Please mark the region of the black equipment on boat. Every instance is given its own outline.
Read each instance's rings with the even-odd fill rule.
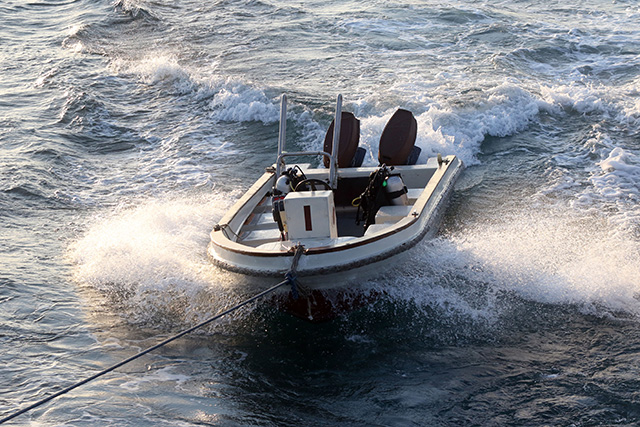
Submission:
[[[273,189],[273,195],[276,196],[285,195],[291,191],[296,191],[297,186],[303,181],[308,180],[302,169],[297,165],[294,166],[289,168],[281,174],[281,175],[277,180]]]
[[[295,187],[295,191],[309,191],[309,187],[311,191],[317,191],[318,185],[327,190],[332,190],[331,186],[327,182],[320,179],[310,178],[309,179],[305,179],[299,182]]]
[[[400,174],[399,173],[395,173],[387,176],[383,185],[386,195],[387,200],[390,205],[408,205],[408,190]]]
[[[384,164],[380,168],[370,174],[367,186],[363,192],[359,197],[358,210],[356,216],[356,224],[358,224],[363,220],[365,232],[370,225],[375,223],[375,216],[380,207],[386,204],[386,196],[382,186],[386,178],[390,173],[389,169]]]
[[[273,219],[277,224],[283,240],[286,240],[286,217],[284,203],[284,197],[291,191],[296,191],[300,183],[308,181],[306,176],[300,167],[297,164],[296,166],[289,168],[281,174],[273,188],[272,207],[272,211]]]
[[[378,160],[380,165],[386,164],[390,166],[409,165],[413,165],[417,162],[421,149],[415,146],[415,142],[417,133],[417,121],[410,111],[403,109],[398,109],[390,119],[384,129],[380,139]]]
[[[381,206],[406,204],[407,200],[407,189],[402,180],[400,174],[391,173],[393,166],[389,168],[383,164],[380,168],[370,174],[367,186],[361,195],[354,200],[353,204],[358,206],[358,210],[356,216],[356,225],[363,221],[365,231],[370,225],[375,223],[376,214]]]
[[[340,135],[338,151],[338,168],[353,167],[358,167],[362,165],[366,151],[364,148],[358,146],[360,135],[360,121],[355,117],[353,113],[347,112],[342,112],[341,116]],[[324,145],[324,151],[328,153],[332,153],[334,127],[335,125],[335,120],[333,120],[325,136]],[[329,160],[326,156],[324,159],[324,166],[329,168]]]

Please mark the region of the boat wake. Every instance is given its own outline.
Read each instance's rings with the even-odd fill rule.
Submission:
[[[549,305],[570,306],[582,314],[614,319],[638,319],[640,315],[637,284],[640,280],[640,268],[636,260],[640,257],[640,246],[633,236],[610,232],[603,221],[596,218],[587,219],[568,212],[537,212],[507,213],[499,220],[476,224],[473,229],[460,230],[447,237],[441,237],[419,246],[418,251],[401,270],[398,279],[386,286],[387,292],[400,301],[411,301],[418,308],[467,319],[472,322],[498,326],[513,313],[515,301]]]
[[[400,263],[385,275],[359,284],[363,294],[372,296],[372,302],[338,322],[354,324],[356,328],[372,327],[380,323],[410,325],[428,336],[435,334],[445,342],[484,337],[488,339],[509,322],[521,322],[517,318],[525,310],[529,319],[536,318],[540,305],[604,318],[633,320],[640,316],[637,284],[640,280],[640,269],[635,261],[640,255],[640,246],[637,241],[620,233],[612,234],[599,218],[579,217],[574,211],[533,210],[507,213],[499,219],[481,221],[469,229],[462,229],[420,244]],[[240,278],[211,266],[205,253],[210,225],[219,218],[231,202],[216,196],[195,199],[153,200],[97,218],[84,236],[71,245],[69,253],[75,265],[76,281],[91,289],[90,298],[104,298],[105,304],[128,323],[156,328],[189,327],[243,298],[234,290]],[[255,310],[237,314],[234,318],[261,318],[260,322],[272,320],[273,310]]]

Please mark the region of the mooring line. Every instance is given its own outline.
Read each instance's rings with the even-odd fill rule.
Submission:
[[[292,267],[285,277],[285,280],[230,308],[204,321],[199,324],[177,334],[122,361],[117,363],[106,369],[49,396],[39,401],[0,419],[0,425],[14,418],[40,406],[89,382],[98,378],[126,364],[200,328],[222,317],[235,311],[244,306],[265,296],[283,286],[288,284],[295,288],[295,274],[298,261],[303,251],[303,247],[298,244],[295,248],[294,260]]]

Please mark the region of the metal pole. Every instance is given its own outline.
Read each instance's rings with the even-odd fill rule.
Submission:
[[[329,178],[330,184],[333,189],[337,189],[337,180],[338,158],[338,149],[340,137],[341,125],[342,94],[339,94],[337,98],[334,125],[333,141],[331,157]]]
[[[280,121],[279,132],[278,147],[278,151],[276,167],[276,180],[281,174],[282,163],[280,159],[280,155],[284,152],[285,148],[286,140],[286,127],[287,101],[287,97],[284,93],[281,98]]]

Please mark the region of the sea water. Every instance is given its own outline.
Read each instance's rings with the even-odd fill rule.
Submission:
[[[640,8],[632,0],[456,1],[299,1],[3,0],[0,11],[0,414],[10,413],[105,368],[240,301],[238,278],[211,266],[205,253],[210,229],[276,157],[280,94],[289,94],[288,145],[300,149],[320,150],[338,92],[344,96],[344,108],[361,119],[361,145],[367,149],[365,164],[376,165],[379,135],[396,108],[411,109],[417,120],[421,161],[437,153],[458,155],[466,165],[437,238],[421,243],[386,274],[358,285],[381,296],[375,303],[332,322],[312,325],[257,303],[12,421],[16,424],[157,426],[224,425],[323,426],[346,425],[635,425],[640,419]]]

